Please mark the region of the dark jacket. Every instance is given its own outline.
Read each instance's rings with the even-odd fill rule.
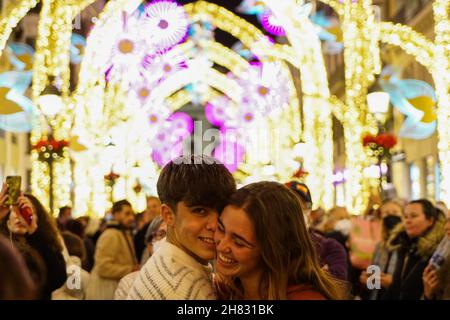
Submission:
[[[47,272],[47,279],[43,289],[43,291],[41,299],[47,300],[51,300],[51,293],[55,290],[63,286],[67,278],[66,267],[65,261],[61,252],[50,246],[44,241],[43,242],[36,233],[30,236],[27,236],[27,241],[29,245],[39,253],[43,260],[46,266]]]
[[[135,235],[133,240],[137,259],[140,262],[142,255],[143,252],[146,248],[146,241],[145,237],[149,224],[150,226],[150,221],[149,223],[145,224]]]
[[[384,300],[420,300],[423,294],[423,282],[422,278],[423,272],[431,257],[444,235],[445,216],[440,215],[431,228],[421,237],[410,239],[406,233],[404,226],[402,224],[393,230],[387,243],[389,251],[397,251],[397,261],[393,277],[393,281],[390,287],[386,291],[382,298]]]
[[[347,253],[344,247],[336,240],[331,238],[327,238],[314,231],[310,233],[314,245],[317,252],[322,266],[327,265],[329,271],[331,275],[340,280],[346,281],[347,279],[348,262]]]

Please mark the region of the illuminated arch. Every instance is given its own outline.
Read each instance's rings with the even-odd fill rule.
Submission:
[[[10,3],[8,7],[4,10],[5,13],[0,21],[0,57],[10,36],[12,31],[17,25],[24,16],[33,8],[38,4],[39,0],[23,0],[18,3]]]

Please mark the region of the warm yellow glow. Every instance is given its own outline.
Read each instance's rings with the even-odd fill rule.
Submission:
[[[22,0],[20,1],[13,1],[9,3],[7,7],[2,10],[2,15],[0,21],[0,57],[13,29],[17,26],[20,21],[28,12],[30,10],[36,6],[39,1],[37,0]]]
[[[449,52],[450,46],[450,22],[449,18],[450,6],[450,0],[436,0],[433,6],[435,25],[435,31],[434,64],[432,69],[432,73],[435,85],[438,102],[437,114],[438,122],[437,133],[438,131],[438,147],[441,172],[441,199],[447,202],[450,197],[450,56]]]
[[[450,65],[448,51],[450,45],[449,0],[436,0],[433,5],[436,39],[434,44],[409,27],[385,22],[375,23],[370,0],[350,1],[322,0],[338,13],[344,35],[345,83],[346,92],[345,103],[330,95],[320,42],[310,19],[291,15],[297,1],[285,0],[266,0],[274,13],[282,16],[290,45],[271,44],[256,27],[216,4],[200,1],[184,6],[192,20],[207,19],[218,28],[234,36],[259,57],[263,63],[284,60],[299,69],[302,84],[304,120],[305,127],[301,128],[299,103],[293,81],[289,81],[290,106],[254,125],[269,132],[285,126],[289,130],[276,133],[271,139],[282,139],[281,147],[267,141],[261,156],[250,155],[251,165],[245,164],[236,176],[242,181],[273,172],[279,173],[275,178],[282,181],[289,178],[298,163],[293,162],[293,146],[299,142],[303,129],[308,151],[304,158],[305,169],[311,173],[306,180],[312,191],[314,205],[329,208],[334,204],[332,182],[333,164],[332,113],[343,123],[346,149],[347,180],[346,185],[346,205],[352,213],[362,213],[375,180],[366,178],[363,170],[372,164],[361,144],[361,133],[376,131],[375,119],[368,111],[366,102],[367,90],[380,70],[379,41],[396,45],[412,55],[431,72],[436,87],[439,142],[438,146],[442,175],[441,186],[443,199],[450,197],[450,97]],[[126,108],[124,88],[105,84],[100,68],[107,52],[101,44],[105,37],[104,30],[94,28],[88,40],[75,94],[69,95],[69,50],[72,20],[83,8],[95,0],[43,0],[34,66],[32,95],[35,102],[47,84],[49,75],[61,77],[64,109],[59,115],[50,119],[56,139],[70,139],[71,125],[76,117],[74,131],[80,130],[82,139],[89,142],[87,150],[74,155],[75,206],[79,214],[103,214],[110,205],[109,191],[105,186],[103,177],[110,169],[105,164],[104,140],[111,132],[120,131],[130,136],[128,142],[134,149],[123,149],[126,155],[117,164],[122,168],[129,168],[136,161],[146,163],[144,180],[151,184],[157,176],[157,168],[148,158],[148,147],[144,141],[134,138],[135,131],[120,127],[120,123],[139,129],[139,115]],[[202,42],[208,59],[227,68],[237,76],[246,70],[248,63],[232,51],[215,42]],[[203,98],[206,102],[222,92],[238,102],[239,87],[216,70],[205,70],[204,82],[208,87]],[[34,7],[38,1],[24,0],[7,8],[0,22],[0,52],[4,47],[11,31],[30,8]],[[55,208],[70,204],[71,166],[67,158],[54,167]],[[37,155],[33,153],[32,190],[44,203],[48,204],[49,179],[47,165],[37,161]],[[190,100],[189,93],[181,89],[190,82],[179,72],[177,85],[159,88],[161,97],[174,110]],[[132,11],[140,4],[140,0],[116,0],[107,3],[95,25],[102,26],[110,19],[119,19],[123,10]],[[138,203],[142,203],[142,197],[131,193],[136,176],[127,171],[114,188],[115,197],[128,197]],[[47,129],[42,121],[33,131],[32,142],[36,142]],[[278,151],[274,148],[281,148],[281,160],[270,164],[268,153]],[[178,48],[187,54],[192,45],[189,41]],[[292,77],[286,64],[282,62],[282,70]],[[104,101],[114,101],[114,107]]]

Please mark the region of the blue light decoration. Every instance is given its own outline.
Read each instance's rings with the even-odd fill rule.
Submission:
[[[342,32],[338,19],[333,17],[326,16],[323,11],[319,11],[316,13],[310,15],[310,19],[318,28],[318,35],[320,40],[324,41],[323,51],[327,54],[333,55],[341,53],[344,47],[343,43]]]
[[[248,49],[244,46],[242,42],[238,41],[230,48],[237,53],[243,58],[248,61],[251,61],[257,58],[252,52],[252,51]]]
[[[11,64],[15,70],[21,71],[32,70],[33,58],[35,52],[32,47],[24,43],[17,43],[13,42],[7,45],[7,49],[9,53],[9,60]]]
[[[32,75],[32,71],[9,71],[0,74],[0,128],[7,131],[18,132],[29,132],[32,127],[33,120],[36,115],[36,110],[30,99],[24,96],[25,92],[31,83]],[[6,108],[14,109],[11,113],[7,112]]]
[[[255,15],[259,16],[261,14],[265,11],[266,7],[265,3],[263,1],[253,0],[243,0],[240,5],[236,8],[237,12],[244,14],[251,15]]]
[[[399,132],[400,137],[419,140],[428,138],[435,132],[437,124],[437,117],[435,113],[436,101],[436,95],[434,90],[431,85],[423,81],[411,79],[400,79],[400,70],[392,66],[386,66],[383,70],[380,77],[379,84],[383,91],[389,94],[392,105],[403,114],[407,116]]]
[[[80,64],[82,60],[83,57],[84,49],[86,46],[86,41],[85,37],[75,33],[72,33],[71,39],[70,54],[71,63],[76,64]]]

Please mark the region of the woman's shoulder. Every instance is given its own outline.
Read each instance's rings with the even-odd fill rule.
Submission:
[[[288,300],[327,300],[327,298],[314,288],[312,286],[306,285],[290,285],[292,286],[288,286],[287,291],[287,295],[286,295]]]

